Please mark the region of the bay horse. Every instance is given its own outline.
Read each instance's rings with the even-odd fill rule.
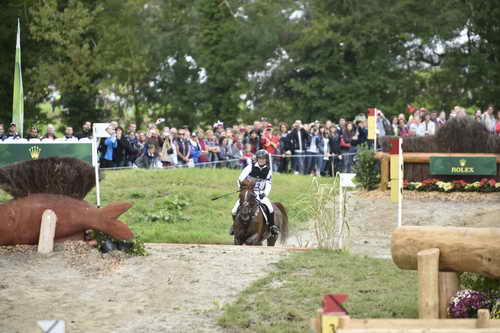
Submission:
[[[240,185],[240,189],[239,198],[240,204],[234,224],[234,245],[261,245],[265,239],[268,246],[274,246],[279,236],[275,235],[270,232],[264,216],[254,191],[256,181],[251,178],[246,178]],[[279,226],[280,232],[279,237],[282,244],[284,243],[288,235],[288,216],[285,208],[280,202],[273,202],[275,218],[275,225]]]

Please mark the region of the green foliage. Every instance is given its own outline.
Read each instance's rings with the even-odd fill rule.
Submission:
[[[169,1],[127,0],[3,0],[0,5],[0,108],[5,111],[11,111],[16,19],[21,18],[22,61],[25,87],[27,125],[46,122],[54,116],[61,117],[64,123],[78,128],[83,120],[117,119],[142,123],[160,116],[173,126],[206,124],[219,118],[227,122],[265,117],[275,120],[307,120],[347,117],[366,112],[366,107],[377,106],[390,115],[403,111],[408,103],[446,111],[457,105],[483,107],[489,103],[500,104],[500,96],[497,92],[500,85],[500,40],[498,36],[500,3],[494,0],[439,0],[428,2],[413,0],[363,0],[341,1],[307,0],[259,0],[253,1],[173,0]],[[46,100],[54,90],[60,94],[60,99],[51,99],[53,109],[59,106],[60,114],[40,112],[35,106]],[[11,112],[2,112],[0,121],[7,122]]]
[[[174,195],[172,196],[167,196],[166,198],[156,201],[153,208],[154,212],[148,212],[144,217],[144,222],[161,222],[172,223],[182,221],[189,221],[191,218],[187,216],[184,216],[182,211],[185,207],[189,206],[190,202],[184,198]]]
[[[353,167],[354,171],[356,174],[355,181],[359,183],[365,190],[373,190],[380,181],[377,162],[375,158],[375,153],[372,149],[368,149],[368,145],[362,145],[358,151],[357,156],[357,160]]]
[[[124,252],[135,256],[144,256],[148,255],[147,251],[146,251],[143,239],[139,236],[134,238],[130,240],[124,241],[117,240],[106,234],[102,232],[95,230],[91,230],[91,239],[97,240],[97,246],[100,250],[103,247],[105,242],[109,240],[113,242],[119,249],[123,249]]]
[[[500,292],[500,279],[494,279],[488,278],[476,273],[471,273],[465,272],[460,274],[459,279],[460,277],[460,287],[463,289],[468,289],[485,292],[486,293],[496,292]]]

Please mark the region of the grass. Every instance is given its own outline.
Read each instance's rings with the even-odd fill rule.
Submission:
[[[152,170],[135,169],[125,170],[106,171],[104,179],[101,183],[101,206],[114,202],[124,201],[133,203],[133,207],[119,219],[127,224],[146,242],[192,243],[205,244],[232,244],[232,238],[227,232],[232,222],[230,212],[237,198],[235,194],[213,201],[212,197],[237,190],[236,183],[240,170],[218,169],[166,169]],[[272,201],[280,201],[287,207],[291,221],[291,229],[299,229],[308,218],[304,203],[312,186],[311,177],[274,174],[271,197]],[[85,199],[91,203],[96,204],[95,189]],[[11,198],[3,191],[0,195],[0,203]],[[323,181],[329,181],[326,177]]]
[[[349,298],[344,305],[352,318],[417,318],[417,296],[416,271],[401,271],[390,260],[376,259],[350,255],[344,252],[313,250],[302,252],[294,252],[286,259],[276,264],[275,271],[266,277],[255,282],[241,294],[238,300],[233,304],[225,306],[223,314],[218,323],[232,332],[259,332],[266,333],[289,332],[308,332],[309,321],[320,306],[323,295],[334,293],[348,294]]]

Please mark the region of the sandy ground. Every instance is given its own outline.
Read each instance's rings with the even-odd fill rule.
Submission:
[[[287,250],[226,246],[147,246],[151,255],[146,257],[128,257],[124,255],[110,254],[101,255],[96,250],[86,249],[80,244],[77,251],[60,250],[49,256],[39,255],[31,250],[0,254],[0,333],[17,332],[21,333],[42,332],[36,325],[37,320],[58,319],[66,320],[66,332],[135,332],[217,332],[222,329],[216,325],[216,319],[221,313],[220,309],[225,304],[236,299],[239,293],[252,282],[266,275],[272,268],[272,264],[287,255]]]
[[[426,193],[405,191],[402,209],[402,225],[427,226],[493,227],[500,227],[500,193],[442,193],[436,192]],[[347,200],[348,208],[347,222],[350,231],[347,237],[347,247],[351,253],[382,258],[390,258],[390,239],[397,222],[397,204],[390,201],[390,192],[373,191],[367,193],[360,192],[350,193]],[[297,246],[318,247],[310,225],[310,229],[292,234],[287,244],[291,246]]]
[[[57,246],[57,251],[50,255],[38,255],[33,247],[0,248],[0,333],[21,333],[42,332],[36,325],[36,320],[63,319],[66,323],[66,332],[225,332],[216,322],[224,304],[236,300],[240,292],[256,280],[264,276],[273,269],[273,264],[289,254],[289,250],[280,248],[180,245],[149,245],[147,248],[151,255],[146,257],[131,257],[118,252],[103,255],[82,243],[72,242]],[[500,195],[421,193],[405,193],[403,212],[403,225],[440,225],[445,226],[500,227]],[[388,192],[350,193],[348,200],[350,214],[348,221],[350,227],[349,246],[351,252],[366,255],[386,258],[390,257],[390,235],[396,224],[396,205],[390,202]],[[311,229],[299,232],[291,230],[292,236],[286,245],[290,247],[315,246],[315,240]]]

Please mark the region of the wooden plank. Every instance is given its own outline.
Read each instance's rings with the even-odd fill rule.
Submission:
[[[390,158],[388,154],[383,154],[381,160],[381,170],[380,189],[385,192],[388,188],[390,173]]]
[[[354,319],[350,318],[348,325],[341,326],[341,328],[352,330],[350,329],[409,329],[418,328],[429,329],[433,328],[450,329],[456,328],[465,329],[471,329],[476,328],[477,319],[427,319],[423,320],[419,319]],[[500,329],[500,320],[498,326]]]
[[[53,252],[55,232],[56,227],[57,217],[53,210],[48,209],[43,212],[42,217],[38,247],[38,253],[42,253],[45,254]]]
[[[439,318],[448,318],[448,304],[450,300],[457,292],[459,287],[459,283],[458,274],[454,272],[439,272]]]
[[[439,262],[440,249],[436,248],[424,250],[418,252],[417,258],[419,289],[419,293],[418,297],[419,301],[419,318],[424,319],[435,319],[439,318],[439,291],[438,284]]]

